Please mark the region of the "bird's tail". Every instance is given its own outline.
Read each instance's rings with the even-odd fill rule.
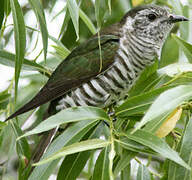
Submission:
[[[44,133],[43,134],[41,139],[39,143],[36,147],[34,151],[31,159],[31,163],[34,163],[39,161],[43,154],[44,154],[51,143],[56,134],[56,133],[58,129],[58,127],[55,128],[50,130]],[[51,102],[46,113],[44,115],[43,120],[45,120],[51,116],[55,114],[56,114],[57,111],[55,109],[56,106],[55,106],[57,102],[57,100],[55,100]],[[32,173],[33,169],[33,167],[31,170]]]

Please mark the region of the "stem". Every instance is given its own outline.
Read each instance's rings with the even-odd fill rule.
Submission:
[[[116,153],[115,152],[114,142],[113,131],[114,127],[113,126],[113,120],[114,119],[110,118],[111,122],[110,120],[110,137],[111,149],[109,153],[109,172],[110,180],[114,180],[113,169],[112,171],[113,165],[113,161]]]
[[[0,40],[0,42],[3,37],[4,32],[6,27],[7,20],[7,16],[6,15],[5,20],[1,29]]]

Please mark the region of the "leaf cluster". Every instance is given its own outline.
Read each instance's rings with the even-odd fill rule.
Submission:
[[[50,117],[46,121],[42,121],[47,105],[43,105],[37,110],[25,113],[18,118],[7,123],[0,121],[0,175],[7,178],[13,174],[22,180],[27,179],[47,179],[54,174],[58,180],[62,179],[70,180],[79,178],[88,179],[123,179],[145,179],[178,180],[182,178],[186,180],[192,179],[191,169],[192,165],[192,136],[191,132],[192,126],[191,114],[192,106],[192,51],[191,27],[190,23],[182,23],[175,27],[169,36],[162,50],[162,55],[160,61],[145,69],[140,78],[134,86],[128,93],[128,97],[114,107],[105,110],[94,107],[78,107],[66,109]],[[2,0],[2,8],[0,8],[0,64],[10,67],[14,67],[15,73],[7,88],[0,93],[0,114],[3,119],[35,95],[42,86],[61,60],[65,58],[73,48],[102,28],[120,20],[125,13],[134,6],[147,3],[154,3],[170,7],[176,13],[190,18],[191,10],[190,8],[192,1],[188,0],[187,5],[183,6],[179,0],[134,0],[130,1],[120,0],[97,0],[93,1],[69,0],[59,2],[55,0],[50,1],[28,0],[26,4],[21,5],[21,1],[15,0]],[[39,162],[32,162],[33,154],[41,137],[37,135],[59,127],[65,127],[58,133],[41,158]],[[46,16],[52,16],[58,4],[64,7],[52,17],[53,23],[58,17],[62,17],[62,25],[54,28],[60,28],[60,32],[56,37],[50,36]],[[37,23],[34,27],[27,25],[27,15],[30,12],[34,13]],[[15,52],[10,51],[11,37],[14,37]],[[10,167],[15,156],[17,160],[14,173]],[[28,79],[28,84],[21,87],[19,81]],[[37,45],[40,40],[43,49],[38,49]],[[9,24],[8,18],[12,18],[13,24]],[[38,50],[38,54],[34,56],[34,50]],[[66,124],[71,124],[65,129]],[[109,115],[111,111],[115,114]],[[34,36],[37,41],[34,43]]]

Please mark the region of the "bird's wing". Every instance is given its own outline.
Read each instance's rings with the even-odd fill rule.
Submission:
[[[119,46],[119,37],[112,35],[100,35],[100,51],[99,48],[98,38],[99,37],[95,36],[79,46],[73,50],[69,56],[59,65],[53,73],[48,81],[45,85],[35,97],[9,117],[6,120],[16,117],[18,115],[33,109],[41,105],[57,98],[61,96],[70,90],[79,86],[83,83],[88,81],[92,78],[103,72],[107,69],[112,65],[114,61],[114,57]]]

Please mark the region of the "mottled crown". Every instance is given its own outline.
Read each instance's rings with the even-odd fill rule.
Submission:
[[[140,6],[132,9],[122,18],[121,23],[124,36],[127,37],[127,41],[129,41],[130,37],[133,36],[137,39],[138,39],[142,42],[143,42],[154,45],[152,47],[154,52],[159,55],[164,42],[172,27],[173,27],[173,23],[169,20],[170,18],[170,13],[167,8],[162,7],[154,5],[148,5],[144,6]]]

